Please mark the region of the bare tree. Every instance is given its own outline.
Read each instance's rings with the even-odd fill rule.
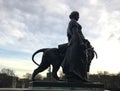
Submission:
[[[31,78],[32,74],[28,73],[26,73],[26,74],[22,76],[26,79],[31,80]],[[38,80],[42,80],[43,78],[40,74],[36,76],[37,81]]]
[[[29,80],[31,79],[32,74],[28,73],[27,72],[24,76],[23,74],[23,77]]]
[[[1,73],[6,74],[9,76],[15,76],[15,72],[12,70],[8,68],[3,68],[2,70],[1,68]]]

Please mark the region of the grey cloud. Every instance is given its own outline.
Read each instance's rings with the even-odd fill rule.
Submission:
[[[104,7],[110,12],[113,11],[120,11],[120,0],[99,0],[99,1],[103,6]]]
[[[118,39],[120,42],[120,37]]]
[[[70,7],[71,11],[78,10],[76,11],[80,11],[83,7],[88,7],[89,3],[89,0],[83,1],[85,0],[65,0],[65,2],[63,3],[65,3]],[[87,2],[87,3],[86,4],[86,2]]]
[[[40,39],[44,36],[40,35],[43,34],[47,37],[47,36],[52,35],[54,36],[58,34],[58,36],[61,36],[62,33],[67,33],[65,32],[67,24],[67,22],[66,21],[68,17],[65,13],[65,11],[63,10],[61,10],[60,2],[57,2],[55,1],[52,3],[48,1],[44,0],[45,1],[37,0],[37,4],[34,0],[29,1],[25,0],[16,0],[12,1],[12,0],[8,2],[9,1],[5,0],[3,4],[4,7],[2,8],[5,10],[5,14],[9,16],[7,16],[8,20],[10,17],[11,21],[17,21],[24,24],[26,26],[27,30],[25,28],[24,31],[26,32],[26,36],[25,36],[22,38],[18,38],[18,40],[24,40],[24,42],[18,42],[18,44],[21,43],[28,42],[29,45],[30,39],[29,41],[29,36],[31,36],[31,40],[34,41],[37,41],[36,43],[36,44],[40,42],[36,40],[38,39]],[[69,9],[66,9],[66,12],[70,12],[70,10],[78,8],[78,6],[81,6],[80,9],[81,10],[85,8],[85,7],[89,5],[89,3],[86,3],[82,0],[81,1],[77,0],[76,2],[73,1],[69,1],[63,2],[65,3],[64,5],[62,1],[61,3]],[[90,17],[87,15],[88,14],[95,14],[89,11],[85,14],[83,16],[81,20],[82,21],[86,21],[87,23],[87,24],[83,22],[86,26],[85,27],[91,28],[91,24],[94,23],[95,25],[95,21],[88,18]],[[88,29],[86,28],[85,33],[86,31],[88,35],[88,33],[91,31],[88,32]],[[44,37],[44,40],[45,38],[48,42],[48,39]],[[37,37],[34,37],[36,33]],[[15,44],[17,40],[14,40]],[[73,5],[73,2],[75,4],[77,5]],[[34,35],[30,34],[33,33]],[[88,6],[87,10],[89,8]],[[67,18],[65,18],[66,16],[67,16]],[[52,40],[54,40],[53,37]],[[56,8],[55,6],[56,3]],[[71,7],[74,6],[76,7]],[[64,14],[61,13],[63,12]],[[20,29],[19,31],[21,31]],[[70,6],[70,9],[69,8]]]
[[[35,45],[37,49],[38,48],[44,46],[52,46],[52,44],[56,44],[56,45],[61,42],[65,42],[66,40],[66,31],[69,17],[68,19],[68,17],[71,11],[76,10],[80,12],[80,19],[79,21],[83,28],[84,35],[88,37],[86,38],[90,38],[94,39],[100,37],[103,32],[104,34],[104,30],[105,29],[101,30],[102,24],[102,22],[99,23],[99,19],[101,18],[101,11],[104,10],[109,9],[104,5],[109,5],[100,1],[102,2],[97,2],[93,5],[90,0],[72,0],[58,1],[54,0],[50,1],[46,0],[1,0],[3,1],[0,6],[0,13],[2,17],[0,19],[1,21],[5,20],[8,21],[11,28],[8,28],[8,30],[14,31],[12,30],[16,27],[15,26],[19,26],[15,29],[24,35],[22,36],[24,37],[18,37],[20,36],[14,37],[7,33],[4,33],[4,36],[3,35],[2,40],[6,34],[7,35],[6,39],[12,40],[12,42],[16,44],[16,45],[25,49],[28,48],[27,45],[30,45],[28,50],[32,50]],[[11,26],[11,21],[13,22],[17,21],[19,23],[14,26]],[[119,8],[117,4],[117,6],[113,5],[113,10],[115,6],[117,10]],[[4,32],[5,28],[1,28],[3,31]],[[116,0],[113,4],[116,4],[117,2]],[[112,3],[110,3],[111,6]],[[104,1],[107,2],[109,1]],[[111,9],[112,11],[112,6]]]
[[[112,33],[111,33],[108,38],[108,40],[109,40],[115,37],[116,36]]]
[[[3,2],[1,5],[1,7],[8,11],[9,12],[13,12],[14,10],[15,9],[22,10],[23,13],[29,13],[34,14],[36,12],[37,6],[36,8],[37,2],[37,0],[36,1],[32,0],[31,1],[27,0],[9,0],[11,1],[7,0],[2,0]]]

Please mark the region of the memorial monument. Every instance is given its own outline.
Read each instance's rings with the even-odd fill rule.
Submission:
[[[94,49],[90,43],[84,36],[82,32],[82,26],[77,22],[79,18],[79,13],[76,11],[74,11],[70,14],[69,19],[70,17],[70,21],[68,25],[67,32],[68,43],[63,44],[59,45],[58,44],[58,48],[47,48],[41,49],[37,51],[32,55],[32,59],[34,63],[38,65],[38,68],[34,70],[33,74],[32,75],[32,82],[30,83],[31,87],[67,87],[82,88],[86,87],[91,88],[103,88],[103,84],[94,83],[89,81],[88,82],[87,74],[89,71],[91,62],[95,55],[96,55],[97,58],[97,54],[94,50]],[[53,66],[52,75],[55,80],[56,78],[56,82],[41,82],[35,81],[35,77],[38,73],[43,71],[49,67],[51,65]],[[34,59],[34,57],[38,52],[43,52],[43,54],[41,64],[36,63]],[[62,69],[62,70],[65,75],[65,78],[67,78],[63,81],[61,81],[57,75],[57,72],[61,65]],[[94,90],[88,90],[91,91],[96,91]],[[104,91],[102,90],[96,90],[99,91]]]

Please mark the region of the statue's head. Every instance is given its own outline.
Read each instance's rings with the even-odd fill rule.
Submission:
[[[79,17],[79,13],[77,11],[73,11],[69,16],[70,19],[74,19],[74,20],[78,21]]]

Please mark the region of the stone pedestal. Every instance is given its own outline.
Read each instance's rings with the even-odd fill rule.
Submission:
[[[34,82],[30,82],[30,89],[34,90],[43,91],[104,91],[104,85],[98,82],[88,82],[82,83],[84,82],[64,82],[60,81],[56,82],[46,82],[32,81]]]
[[[100,83],[96,82],[90,82],[92,83],[88,82],[90,83],[87,82],[87,83],[73,82],[75,83],[71,82],[72,83],[68,82],[70,83],[66,82],[46,82],[32,81],[34,82],[30,82],[30,87],[28,88],[0,88],[0,91],[104,91],[104,85]]]

